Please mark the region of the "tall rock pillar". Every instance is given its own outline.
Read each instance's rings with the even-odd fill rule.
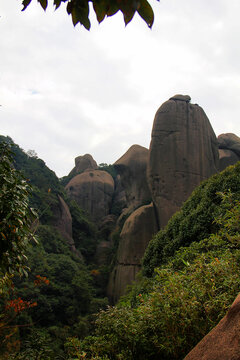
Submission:
[[[191,98],[189,96],[177,95],[164,102],[158,110],[155,117],[152,132],[152,138],[151,142],[147,175],[157,216],[159,228],[163,228],[167,223],[169,219],[181,206],[184,201],[188,198],[195,187],[199,185],[201,181],[206,179],[218,171],[218,148],[216,136],[206,115],[202,108],[195,104],[190,103]]]

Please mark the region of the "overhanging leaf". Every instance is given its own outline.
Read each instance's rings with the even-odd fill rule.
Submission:
[[[24,6],[22,10],[23,11],[26,9],[31,2],[31,0],[23,0],[22,3],[23,7]]]
[[[73,9],[73,4],[71,0],[69,3],[68,1],[67,8],[66,9],[68,14],[70,15],[71,14]]]
[[[48,5],[48,1],[46,0],[38,0],[38,1],[41,5],[44,10],[46,10],[46,9]]]
[[[61,4],[61,0],[54,0],[55,9],[56,11],[57,7],[58,9]]]
[[[79,22],[88,30],[90,29],[91,25],[88,17],[89,15],[89,5],[87,0],[85,1],[83,1],[73,4],[73,8],[71,13],[72,15],[72,19],[74,26]]]
[[[119,4],[119,8],[122,12],[124,16],[124,21],[126,26],[130,21],[131,21],[137,9],[139,8],[140,4],[138,1],[134,0],[120,0],[116,3]]]
[[[123,12],[124,16],[124,21],[126,26],[130,21],[131,21],[136,11],[134,8],[134,10],[132,9],[131,11]]]
[[[105,17],[107,13],[107,5],[105,1],[93,0],[93,7],[97,17],[98,22],[101,23]]]
[[[141,0],[139,9],[137,10],[139,14],[151,29],[152,26],[154,21],[154,14],[152,8],[148,2],[147,0]]]

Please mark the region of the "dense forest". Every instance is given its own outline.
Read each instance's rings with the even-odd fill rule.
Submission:
[[[13,183],[9,176],[10,169],[15,169],[17,175],[20,171],[29,189],[27,208],[33,208],[32,221],[29,231],[32,235],[27,239],[25,255],[26,259],[21,266],[22,256],[15,264],[16,252],[8,252],[1,247],[1,256],[7,258],[9,262],[4,269],[4,263],[1,259],[0,343],[1,341],[0,355],[2,359],[43,359],[90,359],[94,360],[133,359],[146,359],[181,360],[222,318],[240,290],[240,247],[239,243],[240,223],[240,163],[229,167],[200,184],[181,208],[170,220],[165,228],[157,233],[150,242],[143,259],[142,268],[137,280],[115,306],[109,306],[106,294],[107,281],[115,253],[111,252],[104,266],[99,267],[95,256],[96,248],[101,236],[95,225],[84,211],[74,201],[69,199],[65,191],[66,178],[60,181],[56,176],[34,152],[26,153],[8,137],[0,137],[1,143],[8,144],[12,152],[10,156],[11,168],[5,168],[2,147],[0,180],[2,205],[11,194],[7,192],[7,183]],[[60,222],[62,201],[67,204],[70,211],[73,225],[72,240],[65,236]],[[1,205],[1,217],[0,228],[2,244],[6,235],[6,225],[10,222]],[[104,167],[115,175],[112,167]],[[16,241],[20,241],[20,234]]]

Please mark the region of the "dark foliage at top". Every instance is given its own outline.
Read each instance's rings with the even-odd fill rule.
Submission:
[[[92,3],[95,14],[99,23],[103,21],[106,16],[111,16],[115,14],[119,11],[121,11],[124,17],[125,26],[131,21],[135,14],[137,12],[147,24],[151,29],[154,19],[154,14],[152,9],[150,5],[147,0],[137,0],[139,1],[131,0],[76,0],[54,0],[53,3],[56,9],[60,7],[63,3],[67,2],[66,10],[69,15],[71,15],[74,26],[79,23],[85,27],[88,31],[90,29],[91,25],[89,18],[89,3]],[[45,11],[48,5],[48,0],[37,0]],[[25,10],[31,2],[33,0],[22,0],[23,10]]]

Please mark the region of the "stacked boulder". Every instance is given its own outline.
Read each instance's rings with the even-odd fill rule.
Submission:
[[[125,292],[126,288],[136,277],[137,273],[141,267],[141,260],[148,244],[152,237],[159,229],[164,228],[171,216],[178,210],[194,189],[201,182],[223,168],[240,160],[240,138],[233,134],[223,134],[217,139],[209,121],[203,109],[196,104],[191,104],[191,98],[187,95],[174,95],[158,109],[154,120],[150,150],[138,145],[131,146],[125,154],[113,164],[115,176],[111,176],[109,172],[99,169],[93,158],[88,154],[75,158],[75,167],[69,175],[74,176],[65,187],[70,198],[75,200],[90,216],[97,225],[102,239],[97,248],[97,261],[100,265],[106,261],[105,251],[114,247],[113,234],[119,233],[119,243],[112,272],[110,276],[108,288],[108,296],[114,304]]]

